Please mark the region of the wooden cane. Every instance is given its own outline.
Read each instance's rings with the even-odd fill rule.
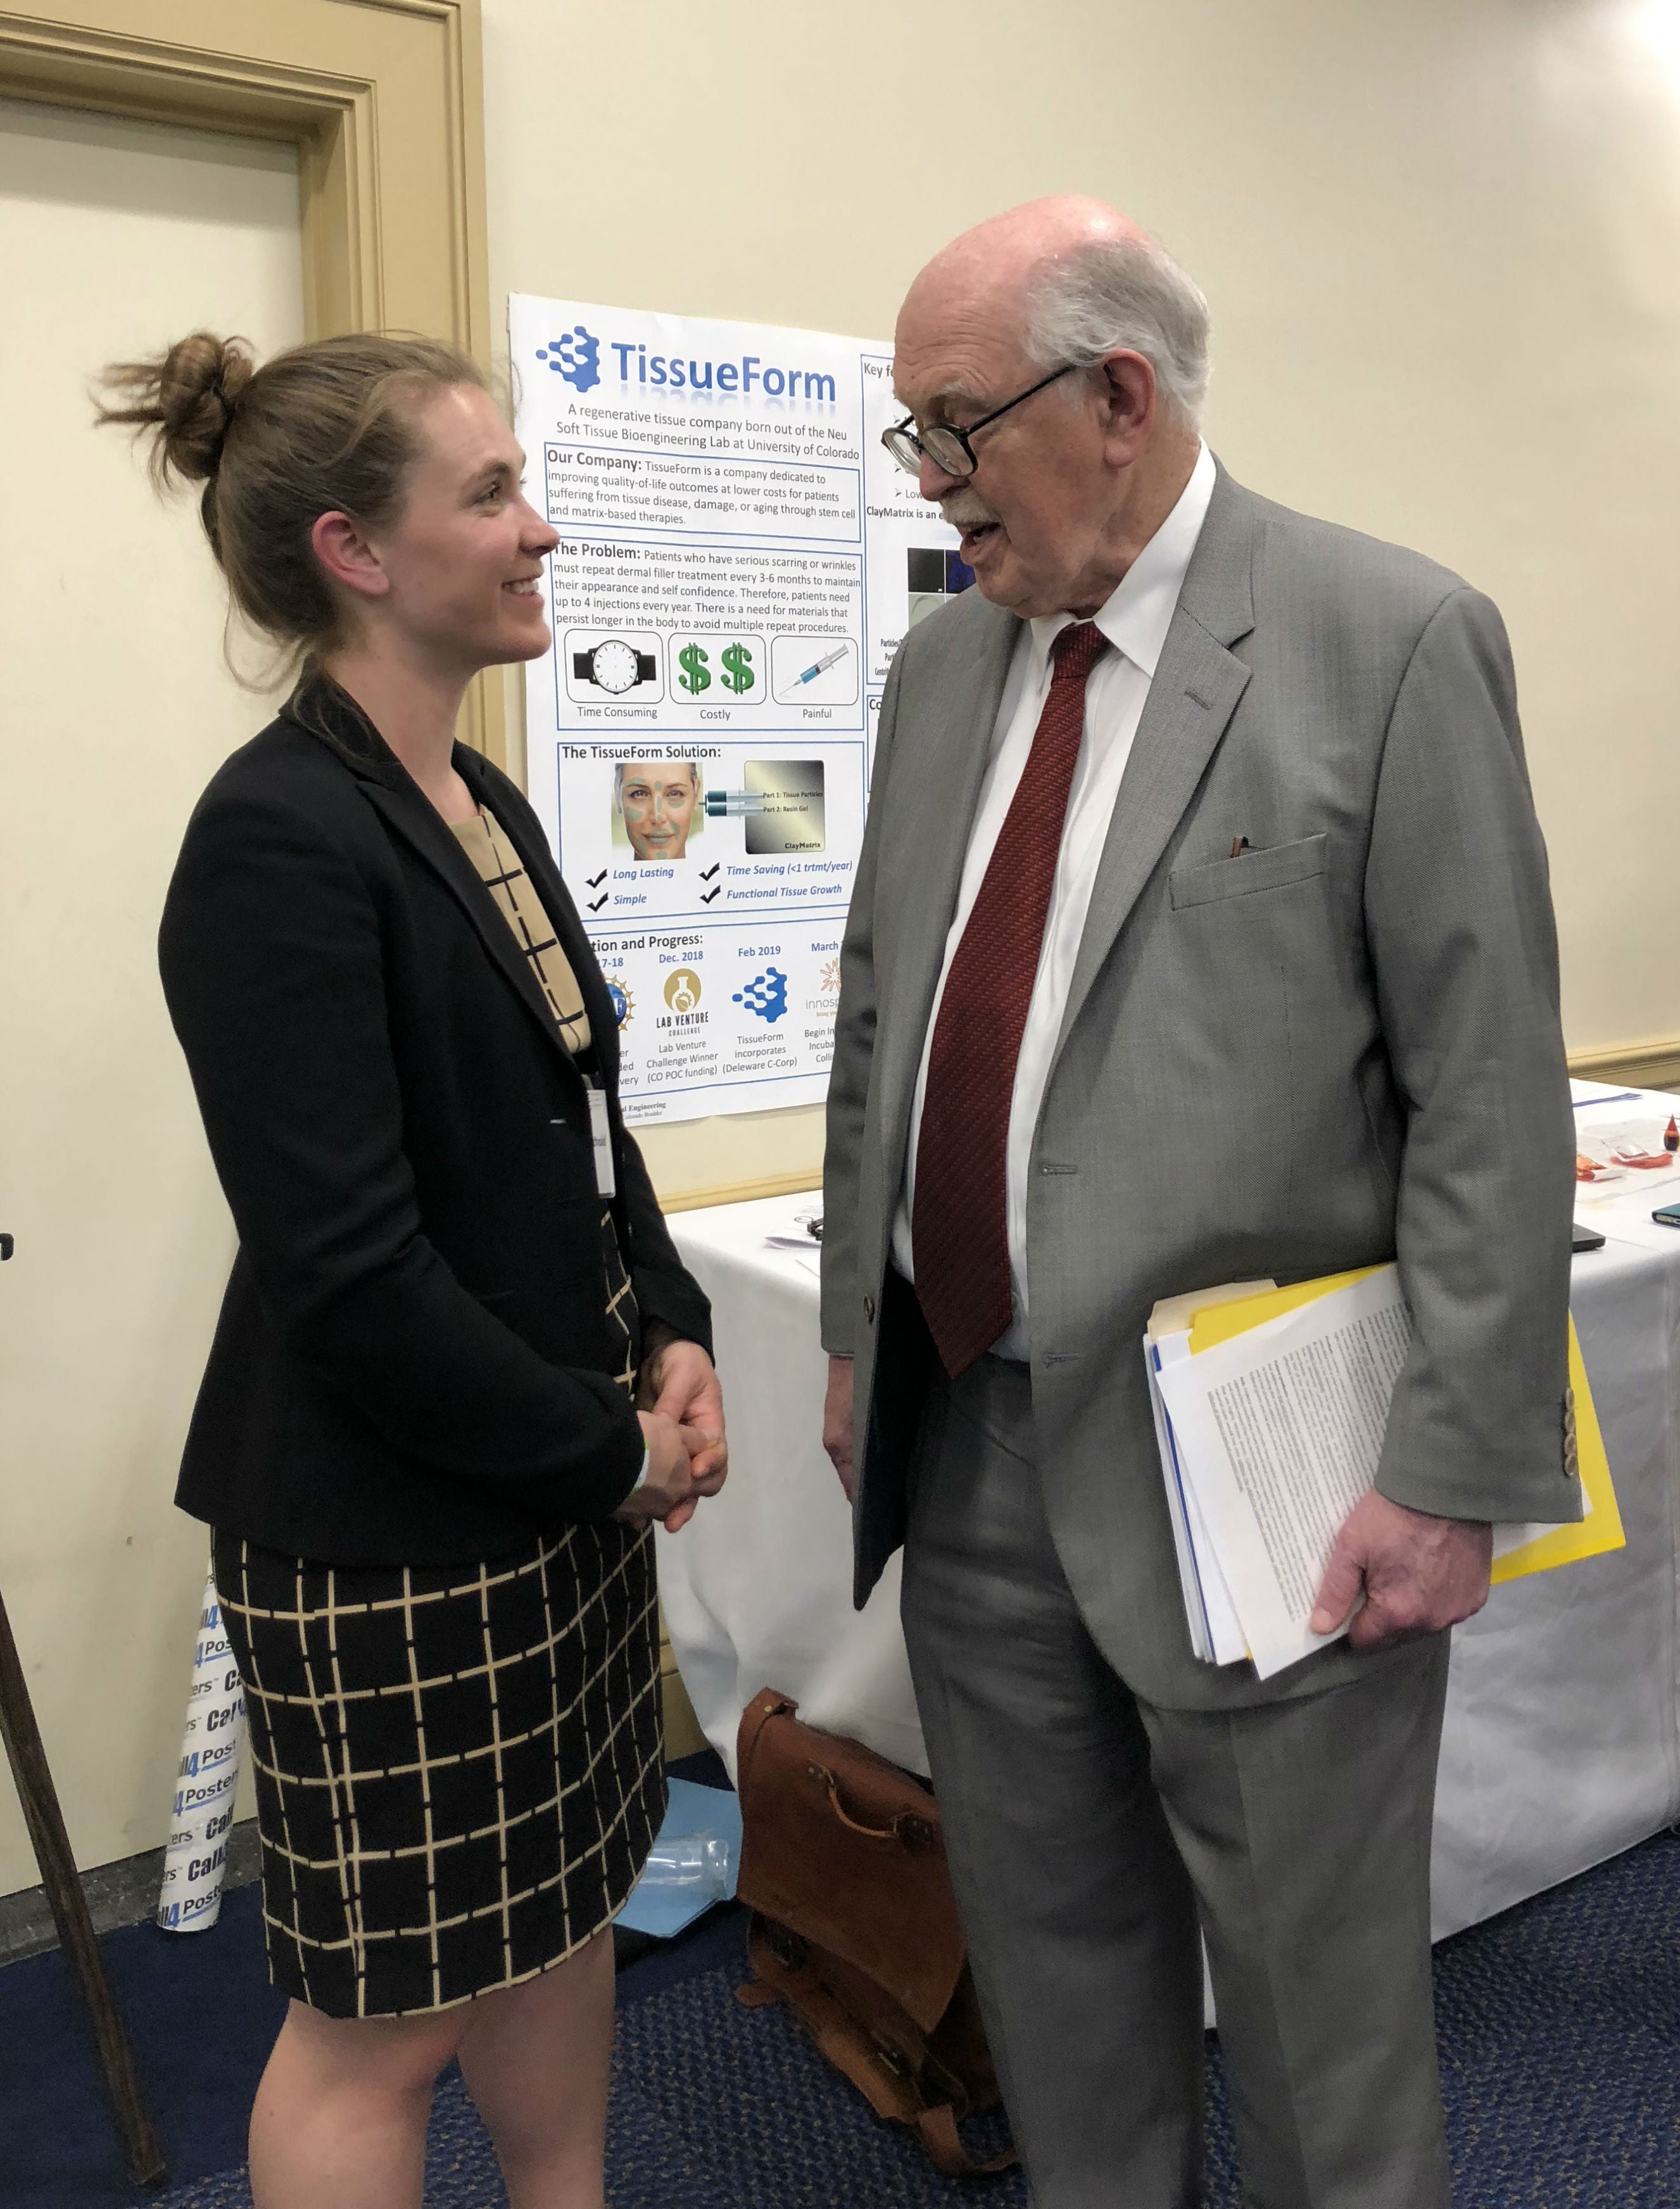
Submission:
[[[3,1602],[0,1597],[0,1730],[57,1933],[89,2014],[102,2068],[120,2130],[129,2179],[135,2185],[155,2188],[167,2177],[165,2161],[142,2098],[123,2024],[109,1985]]]

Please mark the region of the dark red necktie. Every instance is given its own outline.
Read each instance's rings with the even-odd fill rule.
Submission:
[[[918,1142],[912,1225],[916,1293],[945,1369],[954,1379],[1009,1328],[1013,1317],[1007,1225],[1007,1143],[1017,1061],[1038,967],[1070,791],[1083,732],[1086,683],[1107,641],[1088,621],[1063,629],[1051,644],[1053,673],[1030,752],[947,977],[933,1038]]]

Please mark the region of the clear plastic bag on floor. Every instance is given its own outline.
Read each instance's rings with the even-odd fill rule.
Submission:
[[[732,1892],[732,1847],[729,1840],[705,1835],[658,1840],[648,1856],[641,1882],[648,1890],[708,1901],[722,1899]]]

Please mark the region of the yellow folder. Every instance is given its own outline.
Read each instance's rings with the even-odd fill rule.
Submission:
[[[1572,1315],[1569,1339],[1569,1375],[1574,1398],[1578,1471],[1589,1508],[1581,1520],[1551,1526],[1493,1561],[1491,1580],[1496,1585],[1624,1546],[1625,1537],[1590,1387]],[[1197,1354],[1382,1269],[1373,1266],[1275,1290],[1265,1290],[1195,1310],[1189,1329],[1191,1353]]]

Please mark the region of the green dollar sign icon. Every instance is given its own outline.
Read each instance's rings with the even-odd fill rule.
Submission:
[[[681,672],[678,678],[685,690],[697,695],[710,686],[712,678],[708,670],[708,654],[697,643],[689,643],[677,654]]]
[[[721,655],[725,684],[738,695],[751,687],[756,680],[751,653],[744,644],[734,643],[726,647]]]

